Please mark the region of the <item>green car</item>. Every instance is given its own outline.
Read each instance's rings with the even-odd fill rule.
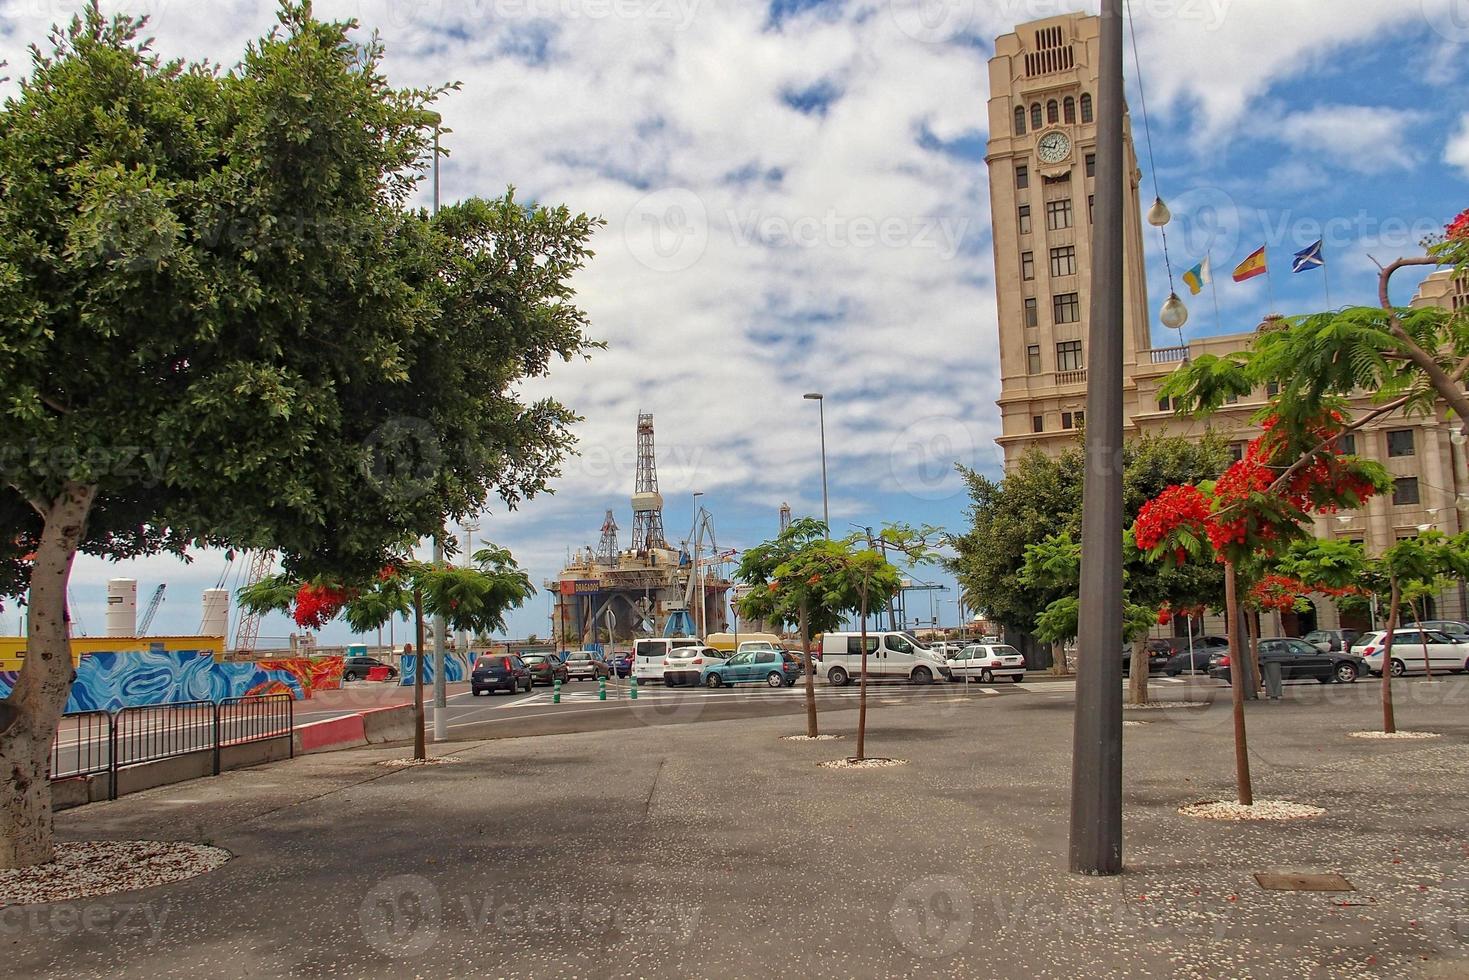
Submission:
[[[702,668],[699,682],[710,689],[745,683],[763,683],[772,688],[792,686],[802,673],[803,668],[799,659],[783,651],[749,651],[736,654],[727,661],[708,664]]]

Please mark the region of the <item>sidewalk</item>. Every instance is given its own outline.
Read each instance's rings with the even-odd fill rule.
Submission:
[[[868,752],[904,757],[909,764],[879,771],[830,771],[815,764],[851,752],[851,741],[797,744],[778,739],[802,728],[792,716],[588,734],[440,745],[458,764],[398,771],[375,763],[407,754],[401,747],[331,753],[162,789],[57,815],[63,837],[200,839],[230,849],[237,858],[208,876],[148,891],[0,913],[12,975],[197,975],[814,976],[1124,977],[1469,976],[1469,844],[1464,833],[1468,680],[1455,678],[1433,700],[1405,698],[1399,724],[1443,732],[1435,741],[1386,743],[1344,737],[1375,722],[1375,705],[1360,693],[1304,686],[1290,703],[1249,706],[1257,794],[1326,806],[1325,817],[1292,823],[1225,824],[1180,817],[1179,804],[1232,793],[1232,746],[1226,700],[1205,709],[1129,712],[1126,733],[1125,875],[1093,880],[1066,872],[1071,709],[1065,699],[1008,697],[880,707],[872,712]],[[1356,892],[1263,891],[1252,874],[1271,871],[1340,872]],[[855,711],[826,712],[826,729],[851,732]]]

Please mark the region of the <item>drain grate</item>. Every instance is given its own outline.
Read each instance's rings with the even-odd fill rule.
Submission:
[[[1341,892],[1356,891],[1355,887],[1341,874],[1328,873],[1264,872],[1254,874],[1254,878],[1261,889],[1322,892]]]

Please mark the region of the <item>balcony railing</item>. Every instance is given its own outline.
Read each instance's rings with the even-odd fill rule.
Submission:
[[[1189,358],[1189,347],[1185,345],[1150,349],[1151,361],[1153,364],[1183,362]]]
[[[1080,370],[1066,371],[1060,371],[1056,373],[1056,384],[1063,385],[1086,384],[1087,372],[1084,368]]]

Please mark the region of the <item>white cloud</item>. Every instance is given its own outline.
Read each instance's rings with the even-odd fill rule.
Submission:
[[[1443,158],[1445,162],[1454,167],[1467,179],[1469,179],[1469,112],[1460,117],[1458,128],[1450,136],[1445,148]]]
[[[1408,129],[1423,120],[1424,115],[1416,111],[1357,105],[1322,105],[1307,110],[1287,113],[1255,128],[1270,130],[1283,143],[1297,152],[1301,161],[1330,161],[1341,167],[1363,174],[1374,175],[1397,169],[1409,169],[1418,161]]]

